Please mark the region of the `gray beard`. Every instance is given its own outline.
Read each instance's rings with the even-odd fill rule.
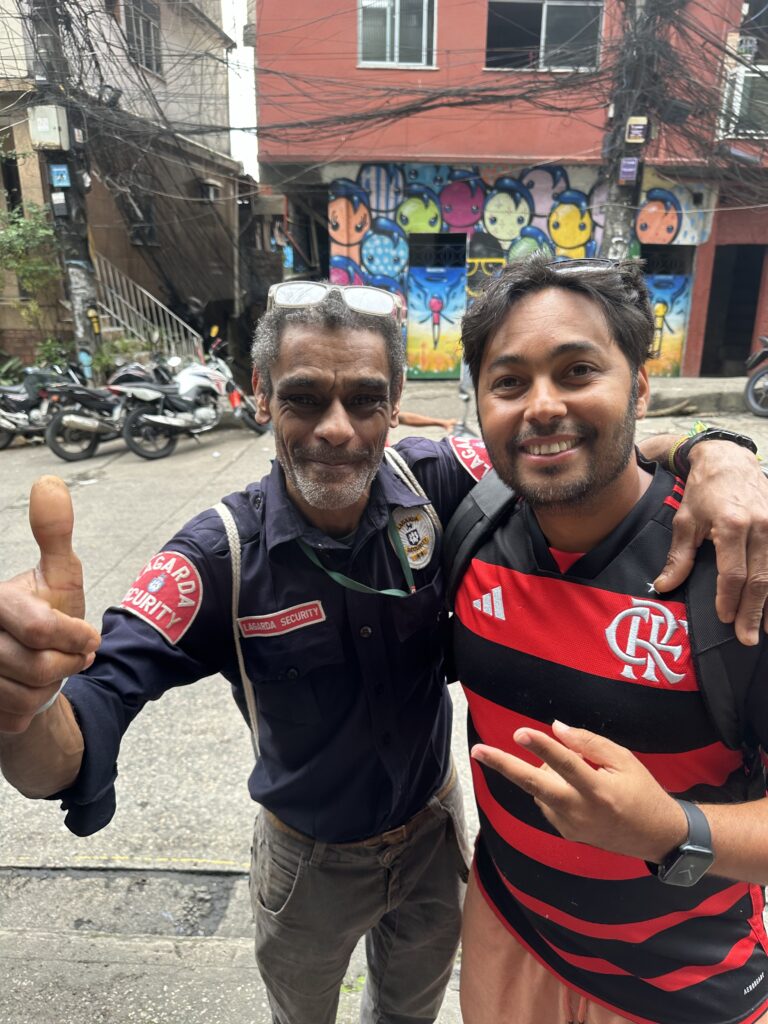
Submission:
[[[283,469],[297,491],[308,505],[319,510],[343,509],[353,505],[366,493],[378,469],[380,459],[373,468],[368,462],[363,462],[352,476],[340,483],[334,484],[324,483],[306,474],[301,467],[283,465]]]

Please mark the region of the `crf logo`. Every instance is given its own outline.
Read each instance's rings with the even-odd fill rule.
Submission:
[[[606,639],[612,652],[625,664],[621,673],[626,679],[637,679],[633,667],[643,668],[642,677],[651,682],[658,682],[657,669],[670,684],[678,683],[684,679],[684,674],[675,673],[669,663],[677,663],[682,655],[682,644],[673,645],[669,642],[680,627],[687,634],[687,621],[676,619],[668,607],[661,603],[644,599],[632,598],[632,607],[618,613],[605,631]],[[627,620],[627,633],[622,628],[621,633],[625,637],[623,647],[619,639],[620,626]]]

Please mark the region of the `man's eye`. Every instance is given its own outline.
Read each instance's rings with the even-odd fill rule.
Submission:
[[[356,406],[372,406],[377,405],[385,401],[383,396],[368,394],[356,396],[351,403]]]
[[[293,405],[308,406],[316,404],[316,400],[315,396],[308,394],[293,394],[283,396],[282,400],[287,403]]]
[[[594,368],[588,364],[577,364],[569,369],[567,375],[571,377],[584,377],[588,376],[594,372]]]
[[[506,376],[494,382],[494,389],[500,391],[513,390],[521,387],[523,382],[520,378],[513,376]]]

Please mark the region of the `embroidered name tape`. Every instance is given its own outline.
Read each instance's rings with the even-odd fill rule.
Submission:
[[[269,614],[263,615],[242,617],[237,620],[240,631],[243,638],[274,636],[287,633],[325,621],[326,617],[322,604],[319,599],[294,606]]]
[[[448,440],[456,458],[472,477],[476,481],[481,480],[492,467],[485,444],[481,438],[458,438],[451,436]]]
[[[152,558],[145,566],[121,602],[120,607],[149,623],[173,645],[177,644],[192,624],[202,602],[203,590],[201,579],[197,567],[185,556],[175,551],[163,551]]]

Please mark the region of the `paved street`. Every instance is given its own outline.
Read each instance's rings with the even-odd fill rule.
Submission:
[[[121,753],[117,817],[107,829],[84,841],[68,833],[56,806],[26,801],[0,780],[0,995],[0,1024],[252,1024],[270,1019],[253,960],[246,876],[254,810],[245,785],[252,756],[247,731],[221,676],[179,689],[145,711],[129,731]],[[86,567],[88,616],[96,624],[105,605],[120,599],[147,556],[160,547],[187,518],[266,472],[274,450],[271,435],[260,438],[231,423],[200,441],[182,440],[175,456],[155,463],[140,460],[117,443],[106,445],[95,458],[83,463],[63,464],[43,446],[17,445],[0,454],[0,528],[3,538],[2,577],[28,567],[36,556],[24,515],[30,483],[40,474],[54,472],[71,484],[76,514],[76,547]],[[723,410],[722,394],[738,394],[740,383],[717,382],[711,389],[716,412],[703,414],[710,423],[750,433],[768,453],[768,420]],[[455,382],[409,385],[404,408],[447,416],[459,414]],[[338,1020],[347,1024],[356,1020],[364,968],[358,953],[348,973]],[[693,415],[646,419],[638,434],[688,429]],[[463,733],[464,699],[456,692],[455,753],[469,792]],[[665,382],[669,405],[701,388],[701,382]],[[439,1022],[453,1024],[459,1021],[455,978]],[[428,427],[423,434],[439,438],[441,431]]]

